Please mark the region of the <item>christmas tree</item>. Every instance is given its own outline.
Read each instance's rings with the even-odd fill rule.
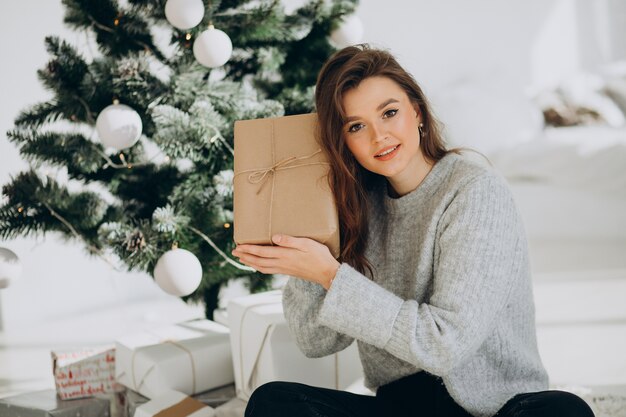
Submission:
[[[208,319],[218,305],[219,290],[229,279],[245,277],[252,293],[270,288],[271,278],[236,262],[228,255],[234,246],[232,231],[233,123],[237,120],[305,113],[313,110],[313,88],[318,70],[334,49],[328,38],[356,8],[356,0],[313,0],[288,13],[279,1],[213,0],[128,0],[122,4],[114,0],[63,0],[66,24],[78,31],[84,31],[97,49],[88,60],[72,44],[53,36],[44,39],[51,59],[37,74],[54,98],[21,111],[7,135],[30,165],[30,169],[15,176],[3,188],[4,202],[0,209],[0,239],[57,231],[69,239],[79,239],[91,255],[103,257],[114,267],[153,273],[160,259],[173,252],[185,254],[173,260],[184,272],[201,264],[201,280],[197,291],[182,295],[185,300],[203,301]],[[65,183],[45,174],[53,169],[67,174]]]

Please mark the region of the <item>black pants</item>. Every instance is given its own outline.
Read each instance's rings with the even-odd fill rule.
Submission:
[[[272,382],[262,385],[254,391],[248,403],[244,417],[378,417],[387,416],[400,417],[404,416],[427,417],[472,417],[464,409],[454,402],[448,393],[440,378],[424,372],[419,372],[378,388],[377,396],[370,396],[288,382]],[[510,417],[594,417],[593,413],[589,406],[576,395],[562,391],[543,391],[517,395],[507,402],[496,415]]]

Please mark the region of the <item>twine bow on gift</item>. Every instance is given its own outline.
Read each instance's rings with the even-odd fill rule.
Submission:
[[[258,195],[261,191],[264,185],[270,177],[275,178],[274,174],[278,171],[314,165],[330,165],[330,162],[316,162],[295,164],[297,161],[309,159],[322,152],[323,150],[319,149],[312,154],[298,157],[294,156],[287,158],[275,163],[271,166],[266,168],[262,168],[243,170],[235,174],[234,178],[242,174],[252,172],[248,177],[248,181],[253,184],[261,184],[256,193]],[[272,243],[272,214],[274,198],[274,181],[272,181],[272,186],[270,195],[269,210],[268,241]],[[272,160],[275,160],[273,152],[272,154]]]
[[[300,160],[309,159],[322,152],[323,150],[319,149],[312,154],[298,157],[294,156],[284,159],[276,163],[269,167],[265,168],[244,170],[237,173],[235,177],[244,173],[252,172],[248,177],[248,182],[255,184],[262,183],[256,193],[258,195],[269,177],[277,171],[282,170],[296,168],[313,165],[329,165],[329,162],[316,162],[293,165],[292,164]]]

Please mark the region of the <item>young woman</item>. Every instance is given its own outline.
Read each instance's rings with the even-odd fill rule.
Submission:
[[[317,80],[316,103],[323,145],[331,161],[330,183],[338,206],[342,247],[340,259],[335,261],[327,247],[310,239],[274,235],[275,246],[240,245],[232,252],[244,263],[260,271],[291,275],[283,293],[284,314],[297,344],[307,357],[322,357],[342,350],[357,340],[366,386],[376,391],[375,397],[287,382],[271,382],[256,389],[247,406],[246,417],[311,416],[444,416],[594,416],[587,403],[571,393],[548,390],[548,377],[538,354],[527,242],[524,227],[505,180],[491,169],[465,159],[458,149],[447,150],[428,103],[417,83],[389,53],[360,45],[339,50],[324,65]]]

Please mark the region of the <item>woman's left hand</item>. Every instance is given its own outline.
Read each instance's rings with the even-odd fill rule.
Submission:
[[[334,277],[340,264],[331,254],[329,249],[325,245],[308,238],[301,238],[284,235],[273,235],[273,243],[279,246],[251,245],[239,245],[232,251],[233,255],[239,258],[241,262],[263,273],[270,274],[283,274],[297,277],[319,284],[328,289],[331,281]]]

